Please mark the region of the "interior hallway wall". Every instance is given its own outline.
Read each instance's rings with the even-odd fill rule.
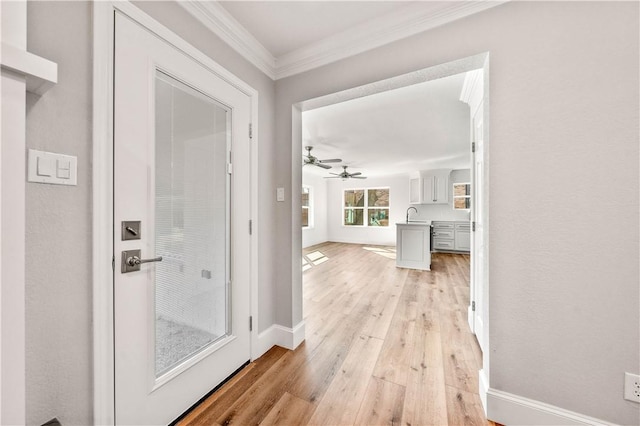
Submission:
[[[302,74],[276,81],[276,167],[278,179],[286,179],[286,190],[300,185],[300,175],[288,176],[301,148],[291,149],[292,104],[485,52],[490,52],[490,141],[488,145],[490,169],[489,218],[490,248],[490,387],[618,424],[639,424],[639,407],[621,396],[624,371],[639,373],[638,355],[640,351],[639,258],[639,3],[633,2],[511,2],[417,35]],[[285,253],[301,239],[289,201],[277,207],[278,253]],[[285,300],[301,292],[301,280],[285,257],[277,268],[276,281],[293,285],[277,296]],[[302,318],[301,297],[294,299],[293,324]]]
[[[55,417],[65,424],[92,424],[92,381],[92,181],[91,177],[92,135],[92,72],[91,5],[87,2],[27,2],[28,50],[58,63],[58,83],[41,97],[27,93],[27,148],[78,156],[78,186],[66,186],[26,183],[26,419],[28,425],[39,425]]]

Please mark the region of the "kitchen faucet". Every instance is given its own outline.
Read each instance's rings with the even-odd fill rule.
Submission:
[[[406,217],[406,221],[408,224],[409,220],[409,212],[411,209],[415,210],[415,211],[417,215],[418,211],[417,208],[416,208],[412,206],[407,209]]]

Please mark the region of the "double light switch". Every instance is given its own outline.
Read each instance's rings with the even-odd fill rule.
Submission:
[[[28,161],[28,182],[44,183],[64,185],[77,185],[77,157],[73,156],[41,151],[30,149]]]

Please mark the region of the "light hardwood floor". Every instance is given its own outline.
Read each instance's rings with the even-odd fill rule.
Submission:
[[[469,255],[434,253],[431,272],[395,268],[395,248],[336,243],[325,243],[305,250],[304,295],[304,313],[307,339],[294,352],[275,347],[245,368],[180,421],[181,425],[271,424],[290,425],[377,425],[382,424],[423,425],[487,425],[478,393],[478,371],[482,363],[479,347],[467,324],[467,309],[469,302]]]

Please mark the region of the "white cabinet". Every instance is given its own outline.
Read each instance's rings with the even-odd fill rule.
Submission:
[[[422,179],[419,177],[410,179],[410,197],[409,204],[422,204]]]
[[[434,251],[451,251],[470,252],[470,227],[469,222],[439,221],[433,221],[433,247]]]
[[[437,174],[433,174],[423,177],[423,204],[448,204],[448,189],[449,173],[439,173]]]
[[[437,251],[438,250],[455,250],[455,223],[446,221],[439,221],[437,222],[433,222],[433,249]]]
[[[414,177],[410,179],[410,193],[409,204],[447,204],[449,200],[449,178],[450,170],[433,170],[421,172],[419,177]]]
[[[455,222],[455,250],[462,251],[470,251],[470,224],[467,222]]]
[[[396,260],[396,266],[399,267],[423,270],[430,270],[431,258],[430,238],[431,232],[431,227],[429,223],[422,224],[408,223],[397,223]]]

